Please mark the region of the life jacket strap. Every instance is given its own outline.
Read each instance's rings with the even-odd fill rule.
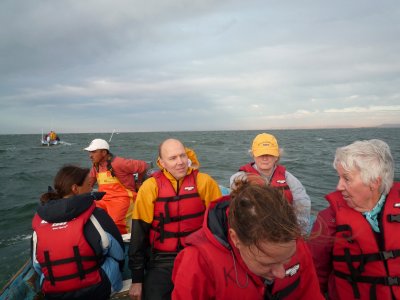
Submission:
[[[167,223],[177,222],[189,219],[198,217],[203,215],[204,213],[205,212],[201,212],[192,214],[178,216],[174,217],[170,217],[167,221],[166,217],[165,219],[161,213],[160,216],[156,217],[154,217],[154,221],[155,220],[161,221],[161,219],[164,219],[163,224],[169,224]]]
[[[184,232],[175,232],[165,231],[164,229],[163,234],[163,239],[170,238],[180,238],[185,237],[189,235],[195,231],[197,230],[195,230]],[[159,239],[161,242],[161,235],[160,233],[160,237],[156,238]],[[157,231],[156,229],[155,231]]]
[[[50,266],[52,266],[50,258],[49,251],[44,251],[45,265],[47,266],[48,270],[48,279],[53,287],[55,284],[55,278],[52,267]]]
[[[62,281],[67,280],[78,277],[82,280],[88,274],[99,269],[100,266],[99,261],[99,257],[95,256],[81,256],[79,250],[79,246],[73,246],[74,256],[69,258],[61,259],[52,261],[50,257],[49,251],[44,251],[44,263],[41,263],[41,267],[47,268],[48,272],[48,276],[45,276],[46,279],[50,281],[51,285],[54,286],[56,281]],[[71,263],[75,262],[77,266],[78,272],[68,275],[56,277],[54,275],[53,267],[65,264]],[[83,266],[83,261],[95,261],[96,263],[94,266],[85,270]]]
[[[264,300],[280,300],[285,298],[286,297],[296,289],[300,283],[300,277],[298,277],[294,282],[289,285],[278,292],[272,295],[269,291],[267,287],[265,287],[264,298]]]
[[[190,194],[181,195],[177,195],[170,197],[159,197],[155,200],[158,202],[175,202],[184,199],[196,197],[199,197],[199,194],[197,193],[192,193]]]
[[[381,251],[376,253],[368,254],[351,255],[351,261],[356,262],[364,262],[364,263],[376,261],[385,261],[391,259],[396,258],[400,256],[400,249],[395,249],[397,250],[385,251]],[[331,258],[335,261],[343,262],[346,261],[347,257],[345,256],[339,255],[335,255]]]
[[[335,270],[334,271],[335,276],[339,277],[348,281],[352,283],[352,282],[357,283],[357,282],[362,283],[379,284],[387,286],[400,286],[400,277],[391,277],[389,276],[385,277],[365,276],[357,276],[353,278],[350,274],[348,274]]]
[[[343,232],[341,235],[341,237],[345,239],[347,242],[351,243],[355,242],[354,241],[352,233],[352,227],[347,224],[344,224],[336,226],[336,232],[338,233]]]

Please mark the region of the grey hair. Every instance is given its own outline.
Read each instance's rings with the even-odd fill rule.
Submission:
[[[336,170],[338,163],[347,171],[357,170],[360,171],[361,179],[364,184],[369,184],[381,177],[380,193],[388,194],[393,184],[394,176],[394,161],[388,144],[381,140],[377,139],[373,139],[369,140],[357,141],[349,145],[343,147],[337,148],[333,162],[333,166]]]

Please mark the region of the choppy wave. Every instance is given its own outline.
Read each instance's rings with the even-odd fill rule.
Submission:
[[[30,234],[25,234],[21,235],[17,235],[13,237],[2,239],[0,239],[0,248],[10,246],[25,240],[29,240],[30,239],[32,235]]]

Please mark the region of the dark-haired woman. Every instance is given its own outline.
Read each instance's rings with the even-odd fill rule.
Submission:
[[[245,181],[236,183],[236,189],[232,194],[211,205],[207,212],[202,229],[189,236],[186,240],[188,246],[176,257],[173,273],[174,290],[172,295],[173,299],[291,299],[324,299],[319,290],[319,285],[311,256],[301,236],[301,229],[298,224],[294,210],[279,191],[267,186],[262,186]]]
[[[112,291],[119,291],[122,287],[122,276],[119,268],[123,266],[124,255],[122,239],[117,227],[107,213],[95,205],[95,200],[101,199],[104,194],[98,192],[90,193],[91,189],[89,178],[89,169],[85,169],[74,166],[64,166],[58,172],[54,180],[54,191],[50,191],[41,196],[41,202],[33,219],[32,224],[34,232],[32,238],[33,244],[32,256],[33,266],[40,276],[41,289],[46,299],[108,299]]]

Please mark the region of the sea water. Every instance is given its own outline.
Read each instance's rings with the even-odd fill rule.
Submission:
[[[0,244],[0,288],[30,256],[31,221],[42,193],[46,192],[49,185],[53,185],[53,179],[58,169],[65,164],[75,164],[84,167],[91,167],[87,152],[83,150],[93,138],[110,139],[111,133],[89,134],[59,134],[62,142],[59,146],[40,146],[41,135],[0,135]],[[275,135],[283,152],[280,162],[302,182],[311,198],[314,213],[327,206],[324,195],[334,190],[337,183],[337,175],[332,166],[333,159],[336,148],[351,143],[356,140],[378,138],[386,141],[389,145],[396,163],[395,180],[400,181],[400,128],[365,128],[361,129],[278,130],[267,131]],[[170,137],[179,138],[186,146],[195,150],[201,165],[200,169],[215,178],[220,185],[228,186],[230,176],[251,159],[248,152],[254,137],[263,131],[199,131],[195,132],[120,133],[114,133],[110,144],[112,153],[119,156],[155,162],[158,155],[158,146],[161,141]]]

